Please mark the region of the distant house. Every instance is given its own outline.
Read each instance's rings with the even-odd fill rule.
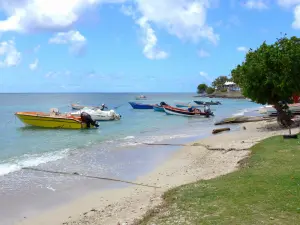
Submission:
[[[240,91],[240,87],[233,82],[229,81],[225,82],[223,86],[225,90],[226,88],[227,90],[227,92],[234,91]]]

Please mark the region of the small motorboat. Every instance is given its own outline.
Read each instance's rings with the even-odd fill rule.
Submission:
[[[79,110],[84,108],[86,107],[78,104],[71,104],[72,109],[77,110]]]
[[[138,96],[137,95],[136,100],[146,100],[148,98],[146,96],[142,95]]]
[[[24,123],[24,124],[37,127],[48,128],[72,129],[74,129],[95,128],[99,127],[98,123],[92,119],[90,115],[86,113],[82,113],[81,115],[77,116],[73,116],[69,114],[60,114],[58,110],[56,109],[52,109],[51,108],[50,113],[38,112],[18,112],[14,114]]]
[[[69,113],[74,116],[81,116],[79,115],[83,112],[89,113],[87,114],[91,115],[91,118],[96,121],[106,121],[119,120],[121,119],[121,115],[116,113],[114,110],[104,111],[98,108],[99,107],[91,108],[86,107],[82,109],[74,112]]]
[[[213,101],[209,102],[198,101],[194,101],[196,104],[201,105],[221,105],[221,102],[218,101],[214,102]]]
[[[129,102],[129,103],[132,107],[134,109],[153,109],[154,105],[148,104],[137,103],[133,102]]]
[[[163,106],[168,104],[164,103],[166,102],[161,102],[158,106],[158,104],[153,106],[154,111],[161,112],[165,112]]]
[[[179,108],[190,108],[188,107],[201,108],[205,106],[203,105],[189,104],[176,104],[175,106]]]
[[[214,116],[213,112],[210,111],[210,109],[208,109],[204,111],[202,111],[198,109],[194,108],[193,111],[191,111],[183,109],[177,108],[170,106],[163,106],[164,110],[165,111],[167,115],[176,115],[180,116],[195,117],[203,116],[206,117]]]

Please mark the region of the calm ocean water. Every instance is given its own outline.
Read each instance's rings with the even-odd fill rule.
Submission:
[[[137,143],[146,142],[151,143],[190,140],[195,139],[210,133],[214,122],[221,118],[242,112],[246,109],[250,110],[260,106],[246,100],[214,99],[222,102],[222,106],[213,106],[215,117],[211,118],[190,118],[174,116],[168,116],[164,113],[156,112],[152,110],[133,110],[128,102],[134,100],[137,93],[116,94],[86,93],[88,94],[0,94],[0,113],[2,117],[0,121],[0,197],[9,196],[10,200],[15,197],[16,201],[26,201],[32,192],[38,193],[37,188],[41,191],[55,192],[63,184],[68,183],[70,188],[76,182],[76,187],[87,186],[85,179],[68,178],[37,173],[21,170],[22,167],[35,167],[47,169],[66,171],[79,171],[83,173],[94,175],[101,175],[133,179],[140,174],[150,169],[152,163],[161,162],[173,150],[164,147],[164,151],[143,146]],[[70,104],[78,102],[85,105],[98,105],[105,103],[109,108],[118,107],[116,111],[122,115],[121,121],[100,122],[100,129],[82,130],[56,130],[25,127],[13,114],[18,111],[44,111],[48,112],[50,108],[56,107],[62,112],[71,111]],[[200,100],[200,98],[193,98],[193,94],[157,93],[155,94],[147,94],[148,100],[141,102],[157,103],[164,101],[171,105],[178,101],[185,101]],[[23,212],[21,207],[19,211],[15,208],[16,213]],[[52,201],[48,198],[47,206]],[[90,185],[94,187],[95,185],[92,181]],[[201,100],[212,100],[201,98]],[[23,193],[27,193],[26,198]]]

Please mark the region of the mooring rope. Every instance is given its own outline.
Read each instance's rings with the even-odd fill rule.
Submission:
[[[28,167],[24,167],[21,169],[27,170],[31,170],[41,172],[43,172],[55,174],[72,175],[85,177],[94,179],[98,179],[112,181],[126,183],[141,186],[156,188],[160,188],[161,187],[150,185],[144,184],[132,182],[130,181],[123,180],[111,178],[101,177],[87,175],[76,173],[78,172],[69,173],[71,172],[54,171],[40,169],[36,168]]]

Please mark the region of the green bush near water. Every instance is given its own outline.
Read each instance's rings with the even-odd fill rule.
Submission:
[[[154,224],[158,225],[177,224],[200,224],[206,225],[210,224],[227,225],[237,224],[242,225],[267,224],[285,224],[290,225],[295,224],[300,224],[300,145],[297,139],[283,140],[282,136],[277,136],[265,140],[253,147],[251,155],[248,160],[244,160],[242,167],[237,171],[211,180],[201,181],[176,188],[166,192],[164,196],[165,204],[159,208],[151,212],[141,221],[137,224]]]

